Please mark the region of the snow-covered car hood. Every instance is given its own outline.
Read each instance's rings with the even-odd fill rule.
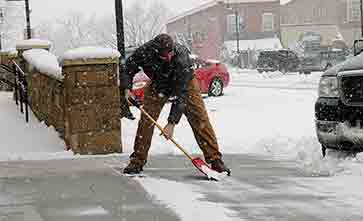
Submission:
[[[323,76],[337,76],[339,72],[340,77],[341,76],[345,74],[342,72],[356,70],[362,70],[363,72],[363,52],[362,54],[352,57],[343,62],[336,65],[324,72]]]

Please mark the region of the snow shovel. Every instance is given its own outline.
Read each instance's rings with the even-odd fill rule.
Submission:
[[[222,172],[220,173],[212,169],[207,163],[203,161],[200,157],[194,158],[178,143],[172,138],[170,138],[170,140],[177,148],[183,152],[186,157],[190,159],[192,163],[197,169],[208,177],[208,179],[217,181],[222,179],[224,177]],[[164,130],[143,108],[138,102],[134,99],[130,97],[127,102],[138,108],[149,120],[153,122],[153,123],[161,132],[164,136]]]

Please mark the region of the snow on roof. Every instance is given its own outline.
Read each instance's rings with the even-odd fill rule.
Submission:
[[[18,41],[16,45],[16,49],[28,49],[36,46],[39,47],[46,48],[50,48],[52,44],[51,42],[47,40],[35,39],[30,39],[26,40]]]
[[[106,58],[118,58],[121,56],[119,52],[117,50],[110,48],[94,47],[90,46],[88,47],[82,47],[74,49],[72,49],[64,53],[61,60],[66,60],[87,59]]]
[[[283,5],[284,5],[292,1],[293,0],[280,0],[280,4]]]
[[[42,73],[55,78],[59,80],[63,80],[62,70],[57,60],[57,57],[48,51],[43,49],[32,49],[24,52],[23,55],[24,59],[30,64],[36,68],[36,69]]]
[[[283,48],[279,39],[277,38],[265,38],[267,39],[247,40],[239,40],[239,48],[241,51],[252,50],[279,50]],[[237,51],[237,42],[236,40],[233,40],[224,42],[226,49],[230,52]]]
[[[191,15],[209,8],[215,6],[219,3],[225,3],[223,4],[231,3],[229,4],[246,3],[253,3],[272,2],[276,2],[280,0],[213,0],[199,6],[184,12],[168,20],[167,24],[174,22],[178,20],[187,16]],[[286,1],[288,0],[283,0]]]

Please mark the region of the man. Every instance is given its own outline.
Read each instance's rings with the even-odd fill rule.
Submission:
[[[151,81],[144,89],[144,104],[143,108],[156,120],[157,120],[164,105],[169,99],[172,103],[167,125],[164,128],[164,135],[166,139],[173,138],[174,128],[179,122],[184,113],[191,126],[198,144],[204,155],[206,162],[211,164],[211,168],[219,172],[226,172],[230,175],[230,171],[223,163],[214,131],[210,123],[204,103],[202,99],[198,83],[194,76],[189,51],[185,46],[179,44],[175,44],[172,38],[166,34],[160,34],[150,41],[138,48],[126,61],[124,73],[120,77],[120,88],[125,90],[124,93],[127,100],[132,86],[133,77],[142,69]],[[134,151],[131,155],[129,165],[124,169],[124,173],[129,174],[136,174],[141,172],[147,161],[147,157],[151,142],[154,129],[153,123],[142,113],[139,123],[134,145]],[[126,110],[126,117],[130,118],[127,113]]]

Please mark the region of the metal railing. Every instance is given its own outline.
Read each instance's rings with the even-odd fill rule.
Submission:
[[[22,69],[20,67],[14,60],[13,62],[13,67],[15,76],[14,85],[14,89],[15,101],[17,106],[20,106],[20,110],[22,114],[23,113],[25,108],[25,117],[27,124],[29,121],[29,112],[28,93],[28,84],[26,79],[26,75]]]

